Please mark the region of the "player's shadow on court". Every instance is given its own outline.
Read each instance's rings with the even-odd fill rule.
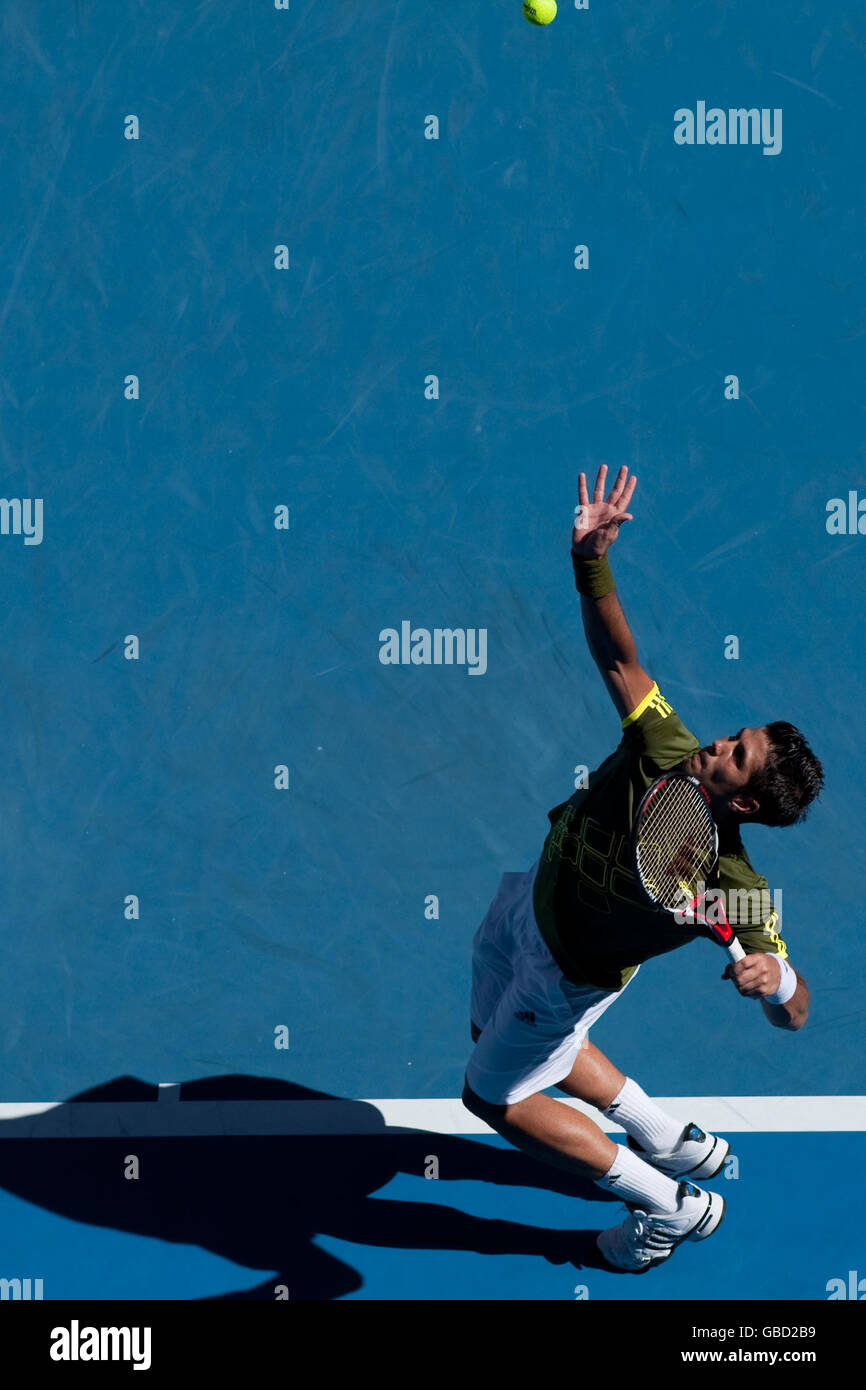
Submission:
[[[473,1216],[438,1202],[396,1200],[372,1196],[400,1172],[423,1177],[435,1156],[441,1181],[476,1181],[557,1191],[567,1197],[610,1203],[617,1200],[590,1181],[574,1178],[518,1152],[438,1133],[387,1127],[377,1108],[362,1102],[340,1099],[277,1080],[239,1075],[197,1080],[166,1092],[132,1077],[119,1078],[38,1115],[0,1121],[0,1166],[0,1186],[26,1200],[70,1219],[177,1243],[194,1244],[250,1269],[276,1271],[256,1287],[222,1296],[231,1299],[274,1299],[277,1284],[287,1287],[290,1299],[335,1299],[362,1287],[360,1273],[313,1243],[321,1235],[368,1246],[536,1255],[556,1263],[603,1267],[595,1245],[595,1230],[559,1230]],[[132,1181],[123,1176],[130,1155],[137,1156],[140,1176]]]

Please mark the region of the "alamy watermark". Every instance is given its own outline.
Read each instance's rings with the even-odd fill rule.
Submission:
[[[379,660],[382,664],[401,665],[452,665],[467,666],[469,675],[483,675],[487,669],[487,629],[413,628],[410,620],[402,620],[400,630],[389,628],[379,632]]]
[[[692,926],[695,900],[699,900],[701,914],[710,926],[723,926],[727,920],[733,925],[759,927],[777,944],[778,938],[776,931],[782,917],[782,890],[765,888],[733,889],[726,891],[720,887],[707,889],[706,885],[702,880],[694,886],[694,892],[681,888],[680,905],[672,912],[677,925]]]
[[[856,490],[850,489],[846,498],[830,498],[826,504],[826,531],[832,535],[866,535],[866,496],[860,497]]]
[[[678,108],[674,114],[674,141],[680,145],[763,145],[763,155],[778,155],[782,150],[782,126],[783,112],[781,108],[707,108],[706,101],[698,100],[694,112],[689,108]]]
[[[862,1301],[866,1300],[866,1278],[860,1277],[857,1270],[849,1270],[846,1278],[837,1276],[828,1280],[825,1287],[828,1301],[845,1300]]]
[[[0,498],[0,535],[24,535],[24,545],[40,545],[43,538],[43,499],[19,498]]]
[[[12,1278],[0,1277],[0,1300],[30,1301],[43,1299],[43,1278]]]
[[[124,1361],[133,1363],[133,1370],[148,1370],[151,1365],[151,1327],[99,1327],[86,1325],[82,1327],[77,1319],[73,1319],[68,1327],[58,1326],[52,1329],[49,1355],[53,1361]]]

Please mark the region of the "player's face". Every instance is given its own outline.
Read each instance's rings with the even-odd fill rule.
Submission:
[[[714,800],[721,802],[733,802],[733,809],[744,811],[755,808],[756,803],[747,806],[741,796],[753,777],[763,766],[769,750],[769,740],[765,728],[742,728],[738,733],[716,739],[685,761],[683,770],[697,778]]]

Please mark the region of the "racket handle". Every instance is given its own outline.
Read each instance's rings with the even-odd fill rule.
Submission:
[[[745,958],[746,953],[737,938],[734,937],[726,949],[732,961],[735,962]]]

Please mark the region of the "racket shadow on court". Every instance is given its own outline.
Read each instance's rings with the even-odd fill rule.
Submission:
[[[534,1255],[556,1264],[604,1267],[595,1247],[596,1230],[544,1228],[503,1219],[479,1218],[438,1202],[397,1200],[373,1195],[400,1173],[423,1177],[435,1156],[440,1182],[472,1180],[500,1185],[534,1187],[563,1194],[563,1228],[575,1198],[616,1205],[614,1195],[518,1152],[439,1133],[388,1127],[375,1106],[314,1091],[281,1080],[238,1075],[203,1079],[166,1089],[126,1076],[101,1085],[45,1112],[0,1121],[0,1165],[0,1188],[71,1220],[204,1249],[268,1277],[254,1287],[223,1294],[221,1298],[274,1300],[280,1284],[292,1299],[335,1299],[358,1290],[364,1282],[357,1270],[315,1245],[315,1236],[328,1236],[360,1245],[407,1249]],[[138,1159],[139,1178],[124,1178],[130,1154]]]

